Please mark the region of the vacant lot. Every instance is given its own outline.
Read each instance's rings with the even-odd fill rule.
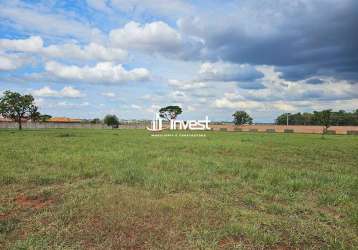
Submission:
[[[11,249],[172,249],[295,248],[358,248],[358,136],[327,136],[323,139],[318,135],[242,133],[226,132],[207,132],[207,137],[150,137],[146,131],[132,130],[63,130],[17,131],[1,130],[0,138],[0,248]]]

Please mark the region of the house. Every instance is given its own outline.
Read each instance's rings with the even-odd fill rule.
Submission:
[[[46,121],[48,122],[57,123],[80,123],[81,121],[81,119],[76,119],[64,117],[52,117],[54,118],[50,118]]]
[[[2,118],[4,117],[0,116],[0,122],[12,122],[13,120],[6,118]]]

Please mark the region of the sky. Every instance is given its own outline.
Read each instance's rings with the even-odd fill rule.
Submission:
[[[5,89],[32,94],[41,113],[77,118],[102,118],[107,114],[115,114],[121,119],[151,119],[158,108],[169,105],[180,105],[183,110],[182,119],[203,119],[207,114],[212,121],[230,121],[235,110],[245,110],[253,117],[255,122],[272,122],[279,114],[289,112],[308,112],[326,109],[353,111],[358,108],[358,0],[190,0],[135,0],[39,1],[0,0],[0,97]]]

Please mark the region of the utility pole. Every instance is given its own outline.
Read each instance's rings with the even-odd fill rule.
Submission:
[[[290,125],[289,124],[289,114],[291,113],[286,113],[286,126]]]

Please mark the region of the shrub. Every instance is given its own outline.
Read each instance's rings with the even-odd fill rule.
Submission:
[[[358,131],[347,131],[347,134],[350,135],[358,135]]]
[[[266,132],[271,133],[275,133],[276,132],[275,129],[266,129]]]
[[[111,126],[113,128],[118,128],[119,122],[119,121],[116,115],[106,115],[104,119],[104,123],[108,126]]]

